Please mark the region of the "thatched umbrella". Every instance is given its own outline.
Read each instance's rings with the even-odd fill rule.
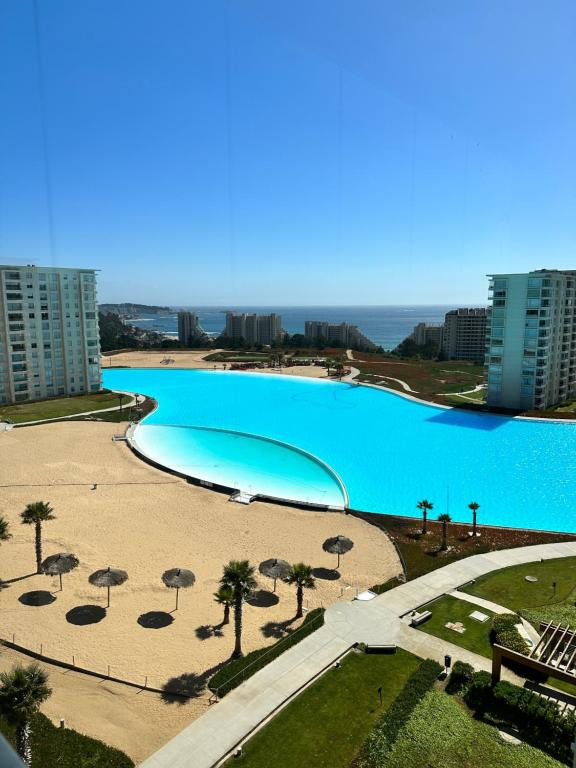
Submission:
[[[50,556],[41,563],[41,569],[46,575],[53,576],[58,575],[60,582],[60,591],[62,591],[62,574],[70,572],[79,565],[79,560],[74,554],[68,553],[58,553],[58,554]]]
[[[273,558],[260,563],[259,568],[260,573],[268,577],[273,578],[274,582],[273,592],[276,592],[276,582],[278,578],[283,579],[287,578],[290,572],[291,568],[290,564],[284,560]]]
[[[176,611],[178,608],[179,589],[192,586],[195,582],[195,576],[193,572],[187,569],[173,568],[164,572],[162,576],[162,581],[167,587],[176,589]]]
[[[93,585],[107,588],[107,607],[110,607],[110,587],[122,585],[128,578],[128,573],[122,570],[109,567],[106,569],[100,569],[93,573],[89,577],[89,582]]]
[[[338,558],[337,567],[338,569],[340,565],[340,555],[344,554],[352,549],[354,545],[352,540],[339,534],[338,536],[327,539],[323,544],[323,550],[332,554],[337,554]]]

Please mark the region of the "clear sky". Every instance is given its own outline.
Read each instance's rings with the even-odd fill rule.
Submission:
[[[201,0],[35,0],[12,0],[0,0],[0,261],[100,268],[100,300],[179,304],[328,304],[481,303],[486,300],[486,272],[576,266],[576,3],[566,0]]]

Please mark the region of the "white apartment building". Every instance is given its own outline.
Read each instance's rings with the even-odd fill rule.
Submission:
[[[488,406],[522,410],[542,409],[576,398],[576,318],[574,309],[576,297],[576,270],[538,270],[523,274],[499,274],[489,275],[490,306],[487,330],[486,357],[487,381],[487,402]]]
[[[268,315],[246,314],[236,314],[229,311],[226,315],[226,324],[224,335],[229,338],[239,340],[243,339],[249,345],[259,344],[268,345],[282,342],[284,335],[282,327],[282,317],[274,313]]]
[[[377,348],[375,344],[363,334],[357,326],[344,322],[337,324],[331,324],[325,321],[305,321],[305,328],[304,335],[307,340],[329,344],[334,342],[347,346],[361,348],[369,350]]]
[[[0,403],[9,403],[98,391],[101,387],[99,336],[96,296],[96,276],[94,270],[0,265]]]
[[[487,309],[483,307],[479,308],[459,308],[446,313],[441,343],[442,351],[449,360],[468,360],[480,363],[484,362],[486,339]]]
[[[195,338],[205,335],[199,324],[198,316],[194,313],[187,311],[178,311],[178,339],[181,344],[188,345],[192,343]]]
[[[424,346],[428,343],[432,343],[436,345],[440,348],[442,344],[443,337],[444,325],[440,323],[429,323],[421,322],[416,325],[408,338],[412,339],[414,343],[420,346]]]

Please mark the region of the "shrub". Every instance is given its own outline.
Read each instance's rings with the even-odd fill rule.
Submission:
[[[377,594],[382,594],[389,590],[401,585],[405,583],[405,579],[398,577],[394,577],[383,583],[374,585],[375,586],[369,587],[371,591]]]
[[[472,681],[464,695],[467,705],[481,715],[489,715],[492,719],[516,726],[522,739],[560,761],[567,762],[571,760],[571,744],[576,726],[576,717],[574,713],[562,713],[554,701],[547,700],[530,690],[518,687],[506,681],[502,681],[492,687],[489,673],[484,672],[474,673]]]
[[[316,608],[309,612],[301,626],[271,646],[255,650],[241,658],[232,660],[216,673],[210,680],[208,684],[209,689],[222,697],[246,680],[269,663],[323,625],[324,608]]]
[[[524,655],[529,654],[529,646],[517,630],[516,625],[521,621],[518,615],[510,613],[506,613],[494,616],[491,635],[492,642]]]
[[[456,661],[454,665],[446,686],[446,692],[450,694],[454,694],[462,692],[471,683],[474,673],[474,669],[470,664],[459,661]]]
[[[434,660],[426,659],[406,682],[405,686],[385,713],[379,719],[363,747],[358,762],[359,768],[380,768],[384,763],[387,754],[395,742],[402,727],[407,722],[416,706],[430,689],[444,668]]]

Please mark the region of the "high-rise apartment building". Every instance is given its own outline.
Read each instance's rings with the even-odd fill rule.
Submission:
[[[576,270],[539,270],[523,274],[491,274],[489,287],[491,304],[489,311],[486,351],[487,385],[487,402],[489,406],[522,410],[541,409],[576,398],[576,318],[574,309],[576,298]]]
[[[315,342],[322,342],[326,344],[334,343],[349,347],[360,348],[368,350],[376,349],[376,345],[362,333],[358,327],[344,322],[337,324],[331,324],[325,321],[305,321],[305,330],[304,335],[307,340]]]
[[[180,311],[178,314],[178,339],[180,343],[186,346],[192,344],[195,339],[205,334],[199,324],[198,316],[194,313],[187,311]]]
[[[414,328],[409,337],[413,342],[419,346],[423,346],[429,343],[435,344],[439,348],[441,347],[442,343],[444,327],[442,323],[431,323],[419,322]]]
[[[0,265],[0,404],[98,391],[100,387],[100,365],[99,334],[96,297],[96,278],[94,270]]]
[[[251,345],[258,344],[269,345],[282,342],[284,335],[281,316],[274,313],[268,315],[246,314],[239,314],[228,312],[226,316],[226,324],[224,335],[229,338],[237,340],[242,340]]]
[[[461,308],[449,311],[445,316],[444,328],[442,335],[441,348],[446,358],[456,360],[467,360],[481,363],[484,361],[486,340],[487,308]]]

